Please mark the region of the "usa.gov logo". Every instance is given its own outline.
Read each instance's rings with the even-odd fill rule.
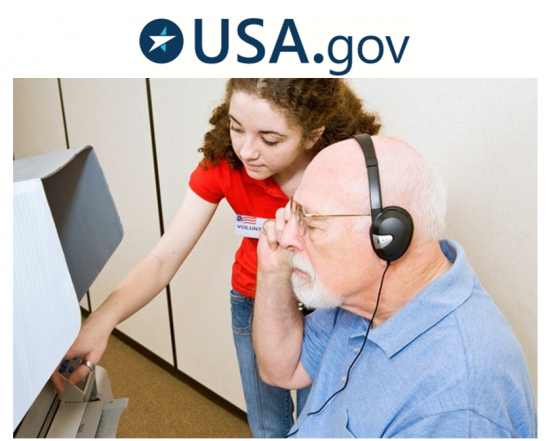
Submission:
[[[152,62],[164,64],[172,61],[179,56],[182,50],[184,41],[182,32],[178,26],[172,21],[164,19],[157,19],[148,23],[144,28],[141,33],[139,42],[142,53]]]
[[[280,25],[280,30],[275,41],[274,34],[262,38],[262,30],[264,26],[264,20],[259,18],[249,18],[241,21],[235,30],[237,39],[252,48],[252,57],[230,51],[229,19],[220,19],[221,31],[219,49],[216,49],[216,41],[206,37],[203,31],[203,19],[194,19],[194,51],[196,58],[204,64],[211,65],[222,63],[229,57],[241,64],[250,64],[262,63],[277,64],[281,56],[285,62],[306,65],[312,61],[317,64],[331,64],[328,71],[331,75],[340,76],[348,74],[351,70],[354,58],[367,65],[374,65],[382,61],[385,65],[389,63],[400,64],[411,36],[405,35],[392,36],[388,35],[380,36],[369,34],[349,35],[330,34],[324,38],[318,38],[307,48],[303,43],[295,19],[284,19]],[[157,63],[167,63],[173,61],[183,49],[183,35],[178,26],[170,20],[156,19],[147,24],[140,34],[140,44],[143,54],[151,61]],[[214,42],[214,50],[206,54],[202,41]],[[216,24],[209,25],[210,32]],[[231,41],[235,42],[235,38],[231,36]],[[271,28],[278,23],[271,23]],[[250,32],[255,32],[253,37]]]

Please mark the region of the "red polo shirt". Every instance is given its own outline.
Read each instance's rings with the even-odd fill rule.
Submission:
[[[270,219],[275,217],[275,213],[277,209],[285,206],[288,201],[287,197],[272,178],[264,180],[255,180],[249,177],[244,167],[236,169],[231,169],[226,160],[222,160],[218,166],[209,165],[205,171],[199,165],[191,175],[189,185],[192,190],[199,196],[210,203],[218,204],[225,197],[236,214]],[[257,239],[244,237],[236,254],[232,274],[232,285],[235,290],[248,297],[254,298],[256,289],[257,257]]]

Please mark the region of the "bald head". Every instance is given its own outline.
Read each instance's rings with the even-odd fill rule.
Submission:
[[[307,205],[306,201],[312,196],[323,196],[316,203],[316,210],[327,213],[346,212],[353,213],[356,209],[364,208],[365,195],[368,190],[365,163],[362,152],[356,141],[349,139],[330,146],[321,151],[313,160],[306,170],[301,183],[295,195],[296,199]]]
[[[408,211],[412,216],[420,236],[430,239],[437,239],[441,236],[444,225],[445,203],[445,193],[439,178],[416,150],[404,142],[394,138],[374,136],[373,141],[378,160],[383,206],[397,205]],[[357,141],[349,139],[327,147],[316,156],[308,167],[295,196],[307,209],[307,204],[313,204],[311,208],[317,212],[330,213],[370,213],[370,198],[365,158]]]

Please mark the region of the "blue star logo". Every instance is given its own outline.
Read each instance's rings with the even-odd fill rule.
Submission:
[[[164,19],[158,19],[152,21],[145,26],[142,31],[140,37],[140,47],[142,52],[146,58],[153,62],[162,64],[170,62],[179,56],[183,47],[183,35],[179,27],[172,21]]]
[[[166,31],[167,33],[167,28],[165,27],[163,31],[162,31],[160,35],[156,36],[151,35],[150,38],[155,42],[149,51],[150,52],[160,47],[165,53],[166,51],[166,43],[176,37],[174,36],[176,35],[168,36],[167,37]]]

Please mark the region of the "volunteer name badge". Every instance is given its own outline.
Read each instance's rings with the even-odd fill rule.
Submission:
[[[237,215],[234,233],[235,235],[245,237],[254,238],[258,239],[260,237],[260,233],[264,223],[268,220],[264,218],[260,218],[252,216],[241,215]]]

